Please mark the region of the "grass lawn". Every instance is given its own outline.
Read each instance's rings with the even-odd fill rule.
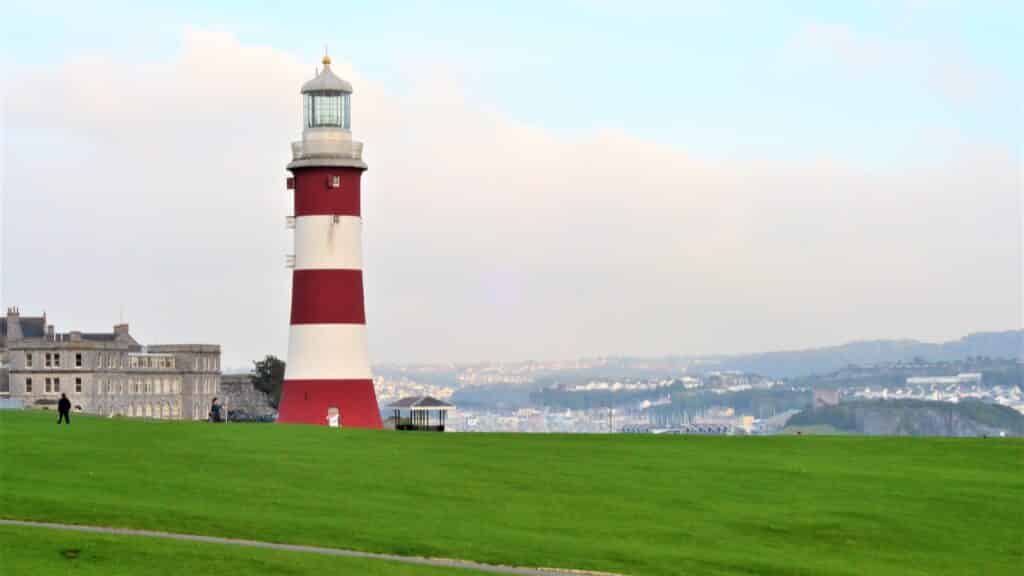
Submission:
[[[807,426],[788,426],[782,431],[786,434],[801,434],[824,435],[848,435],[852,432],[840,430],[830,425],[811,425]]]
[[[76,417],[72,426],[58,427],[49,413],[1,412],[0,417],[0,517],[154,529],[405,554],[452,557],[496,563],[577,568],[648,574],[1017,574],[1024,563],[1024,442],[998,439],[929,439],[841,436],[717,437],[622,435],[415,434],[279,425],[224,425]]]
[[[481,572],[414,566],[376,560],[349,558],[211,544],[171,541],[153,538],[76,533],[42,528],[28,528],[0,526],[0,574],[43,576],[72,574],[81,575],[145,574],[152,576],[187,574],[191,576],[236,574],[248,576],[263,576],[322,574],[353,574],[375,576],[431,576],[452,575],[481,576]]]

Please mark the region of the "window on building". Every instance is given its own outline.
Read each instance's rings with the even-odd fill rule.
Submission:
[[[52,379],[50,378],[45,378],[44,385],[44,389],[46,393],[50,393],[53,391],[52,384]]]
[[[50,353],[46,353],[45,356],[45,366],[47,367],[51,367],[52,365],[52,356]]]
[[[60,379],[58,378],[54,378],[54,392],[59,393],[60,391]]]
[[[330,187],[333,188],[340,188],[340,176],[336,175],[332,175],[331,177],[330,175]]]
[[[81,353],[76,353],[75,356],[75,366],[80,368],[83,364],[83,358]]]
[[[26,367],[30,368],[33,367],[33,354],[29,352],[30,353],[26,353]]]
[[[27,393],[31,393],[32,391],[32,384],[33,386],[32,378],[26,378],[25,383],[25,392]]]
[[[75,378],[75,392],[77,393],[81,393],[82,391],[82,378]]]
[[[62,366],[61,365],[61,356],[59,353],[55,353],[54,356],[54,365],[58,367]]]

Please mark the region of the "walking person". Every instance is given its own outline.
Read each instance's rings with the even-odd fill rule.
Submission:
[[[209,421],[213,423],[217,423],[222,422],[222,408],[218,402],[218,400],[215,396],[212,401],[210,410],[209,415]]]
[[[65,393],[62,393],[60,401],[58,403],[58,411],[59,415],[58,420],[58,424],[62,423],[70,424],[70,414],[71,404]]]

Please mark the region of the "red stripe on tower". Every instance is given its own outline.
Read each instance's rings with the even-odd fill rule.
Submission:
[[[323,71],[303,86],[304,124],[302,140],[292,144],[293,159],[287,168],[292,172],[295,197],[295,248],[288,358],[278,417],[278,422],[381,428],[382,423],[373,385],[368,353],[363,292],[361,248],[360,178],[366,166],[361,157],[362,144],[352,140],[350,129],[351,86],[331,72],[329,58],[325,57]]]
[[[362,170],[342,170],[326,168],[309,168],[295,172],[295,216],[320,215],[339,215],[360,216],[360,183]],[[302,189],[302,194],[296,193]]]
[[[293,274],[293,291],[291,315],[291,324],[365,324],[363,294],[362,271],[341,269],[337,270],[296,270]]]

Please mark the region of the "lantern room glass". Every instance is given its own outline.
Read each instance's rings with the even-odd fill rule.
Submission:
[[[339,92],[315,92],[304,94],[304,128],[332,127],[350,130],[350,94]]]

